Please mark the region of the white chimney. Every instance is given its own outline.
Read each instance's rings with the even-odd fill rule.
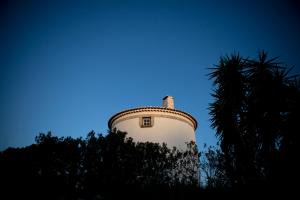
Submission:
[[[174,100],[172,96],[167,96],[163,98],[163,107],[165,108],[174,109]]]

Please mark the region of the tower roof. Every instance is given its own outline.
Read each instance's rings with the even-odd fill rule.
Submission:
[[[125,115],[127,115],[140,112],[159,112],[168,113],[172,114],[179,115],[187,119],[193,127],[195,131],[197,127],[198,126],[197,121],[192,115],[186,112],[175,109],[173,109],[162,107],[154,107],[147,106],[149,107],[143,107],[128,109],[117,113],[110,118],[108,122],[108,127],[111,128],[114,121],[115,121],[119,118]]]

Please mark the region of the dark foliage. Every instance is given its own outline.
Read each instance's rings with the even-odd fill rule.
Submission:
[[[268,188],[275,192],[285,189],[293,191],[297,188],[295,184],[299,179],[299,157],[298,155],[300,127],[300,97],[299,78],[296,76],[289,76],[289,70],[276,60],[279,58],[267,59],[267,54],[261,51],[257,59],[246,59],[237,54],[230,56],[222,57],[218,65],[214,68],[210,74],[210,78],[214,80],[215,89],[213,93],[214,101],[210,106],[210,110],[212,127],[216,129],[216,133],[219,138],[221,153],[224,163],[219,170],[224,171],[224,178],[229,181],[227,186],[236,189],[241,189],[250,188],[255,189]]]
[[[195,191],[198,184],[198,155],[195,143],[189,143],[187,152],[180,152],[175,149],[169,149],[165,144],[161,145],[154,143],[134,143],[131,138],[125,137],[126,133],[114,130],[109,132],[105,137],[101,135],[96,135],[93,131],[88,134],[86,139],[60,138],[51,135],[51,133],[45,134],[41,134],[36,137],[36,144],[24,148],[16,149],[10,148],[0,153],[0,170],[1,184],[4,190],[11,199],[18,197],[34,199],[105,199],[123,197],[121,198],[152,199],[156,199],[171,195],[173,198],[180,199],[187,195],[186,191]]]
[[[209,189],[214,190],[218,189],[219,190],[226,189],[229,184],[229,180],[226,175],[225,167],[225,163],[224,155],[220,150],[215,147],[209,146],[208,149],[205,143],[204,148],[205,149],[201,152],[200,163],[201,176],[202,186],[209,190]]]

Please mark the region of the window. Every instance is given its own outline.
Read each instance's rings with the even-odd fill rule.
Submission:
[[[151,118],[149,117],[143,117],[143,126],[151,126]]]
[[[141,127],[149,127],[153,126],[153,119],[150,117],[142,117],[141,123]]]

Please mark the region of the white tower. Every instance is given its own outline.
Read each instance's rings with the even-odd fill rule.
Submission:
[[[144,107],[136,108],[125,110],[114,115],[109,119],[108,126],[112,129],[116,128],[117,129],[128,133],[127,137],[132,137],[134,141],[139,142],[146,142],[167,143],[168,147],[172,147],[174,146],[182,150],[186,149],[186,143],[188,142],[195,141],[195,131],[197,127],[197,122],[195,118],[189,114],[185,112],[178,110],[174,109],[174,101],[172,96],[166,96],[163,100],[163,107]]]

